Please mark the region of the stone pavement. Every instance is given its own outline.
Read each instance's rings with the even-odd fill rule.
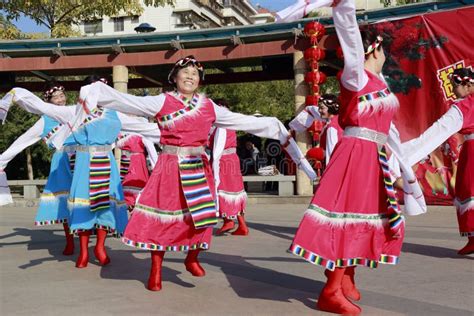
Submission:
[[[106,244],[112,261],[109,266],[100,267],[93,260],[93,238],[90,247],[91,261],[87,269],[75,269],[74,264],[75,257],[62,256],[63,240],[62,226],[34,227],[32,223],[36,209],[25,207],[0,207],[0,315],[220,315],[332,315],[315,310],[316,298],[324,283],[323,269],[312,265],[286,252],[306,206],[302,204],[258,204],[249,206],[247,216],[251,231],[248,237],[223,236],[214,238],[209,252],[201,254],[201,261],[208,274],[203,278],[192,277],[183,266],[183,253],[167,254],[164,263],[162,292],[150,292],[145,289],[150,263],[148,253],[125,246],[117,240],[107,239]],[[408,218],[408,229],[399,266],[381,266],[377,269],[357,268],[357,283],[363,296],[360,304],[366,315],[474,315],[474,256],[460,257],[455,252],[467,241],[458,235],[454,207],[430,207],[427,215]],[[76,254],[79,247],[76,239]]]

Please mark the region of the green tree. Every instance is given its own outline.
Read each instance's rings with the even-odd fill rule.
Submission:
[[[72,31],[72,26],[84,21],[97,19],[103,16],[113,16],[122,13],[133,15],[140,14],[143,10],[139,0],[100,0],[96,1],[80,0],[3,0],[0,4],[0,9],[6,12],[8,20],[17,19],[22,15],[32,18],[37,24],[46,26],[50,31],[51,37],[59,37],[77,35]],[[144,4],[148,6],[162,6],[168,4],[173,5],[175,0],[144,0]]]

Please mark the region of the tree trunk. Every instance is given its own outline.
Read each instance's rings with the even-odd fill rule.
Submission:
[[[30,148],[27,148],[25,151],[26,154],[27,164],[28,179],[31,180],[35,179],[34,178],[33,167],[32,162],[32,158]]]

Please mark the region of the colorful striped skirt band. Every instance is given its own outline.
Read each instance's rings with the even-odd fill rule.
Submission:
[[[179,169],[181,185],[187,205],[194,223],[195,229],[211,227],[217,224],[218,220],[217,221],[218,214],[213,196],[211,193],[207,180],[204,168],[203,160],[199,157],[188,156],[179,158]]]

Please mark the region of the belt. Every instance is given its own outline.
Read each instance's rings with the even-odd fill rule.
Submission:
[[[75,145],[67,145],[69,146],[65,146],[61,147],[62,148],[56,151],[60,152],[72,153],[76,152],[77,148],[77,146]]]
[[[223,153],[222,153],[223,155],[230,154],[235,154],[236,152],[236,148],[226,148],[228,149],[224,149]]]
[[[167,154],[169,154],[181,156],[197,156],[205,154],[205,150],[204,146],[193,147],[187,146],[179,147],[181,146],[163,145],[162,152],[162,153]]]
[[[465,141],[470,140],[474,140],[474,133],[472,133],[470,134],[464,135],[464,137]]]
[[[107,152],[112,150],[113,148],[113,146],[112,145],[108,145],[92,146],[78,145],[80,146],[76,146],[76,151],[93,153],[94,152]]]
[[[387,135],[367,128],[359,127],[346,127],[344,130],[344,136],[353,137],[373,142],[378,144],[383,145],[387,142]]]

